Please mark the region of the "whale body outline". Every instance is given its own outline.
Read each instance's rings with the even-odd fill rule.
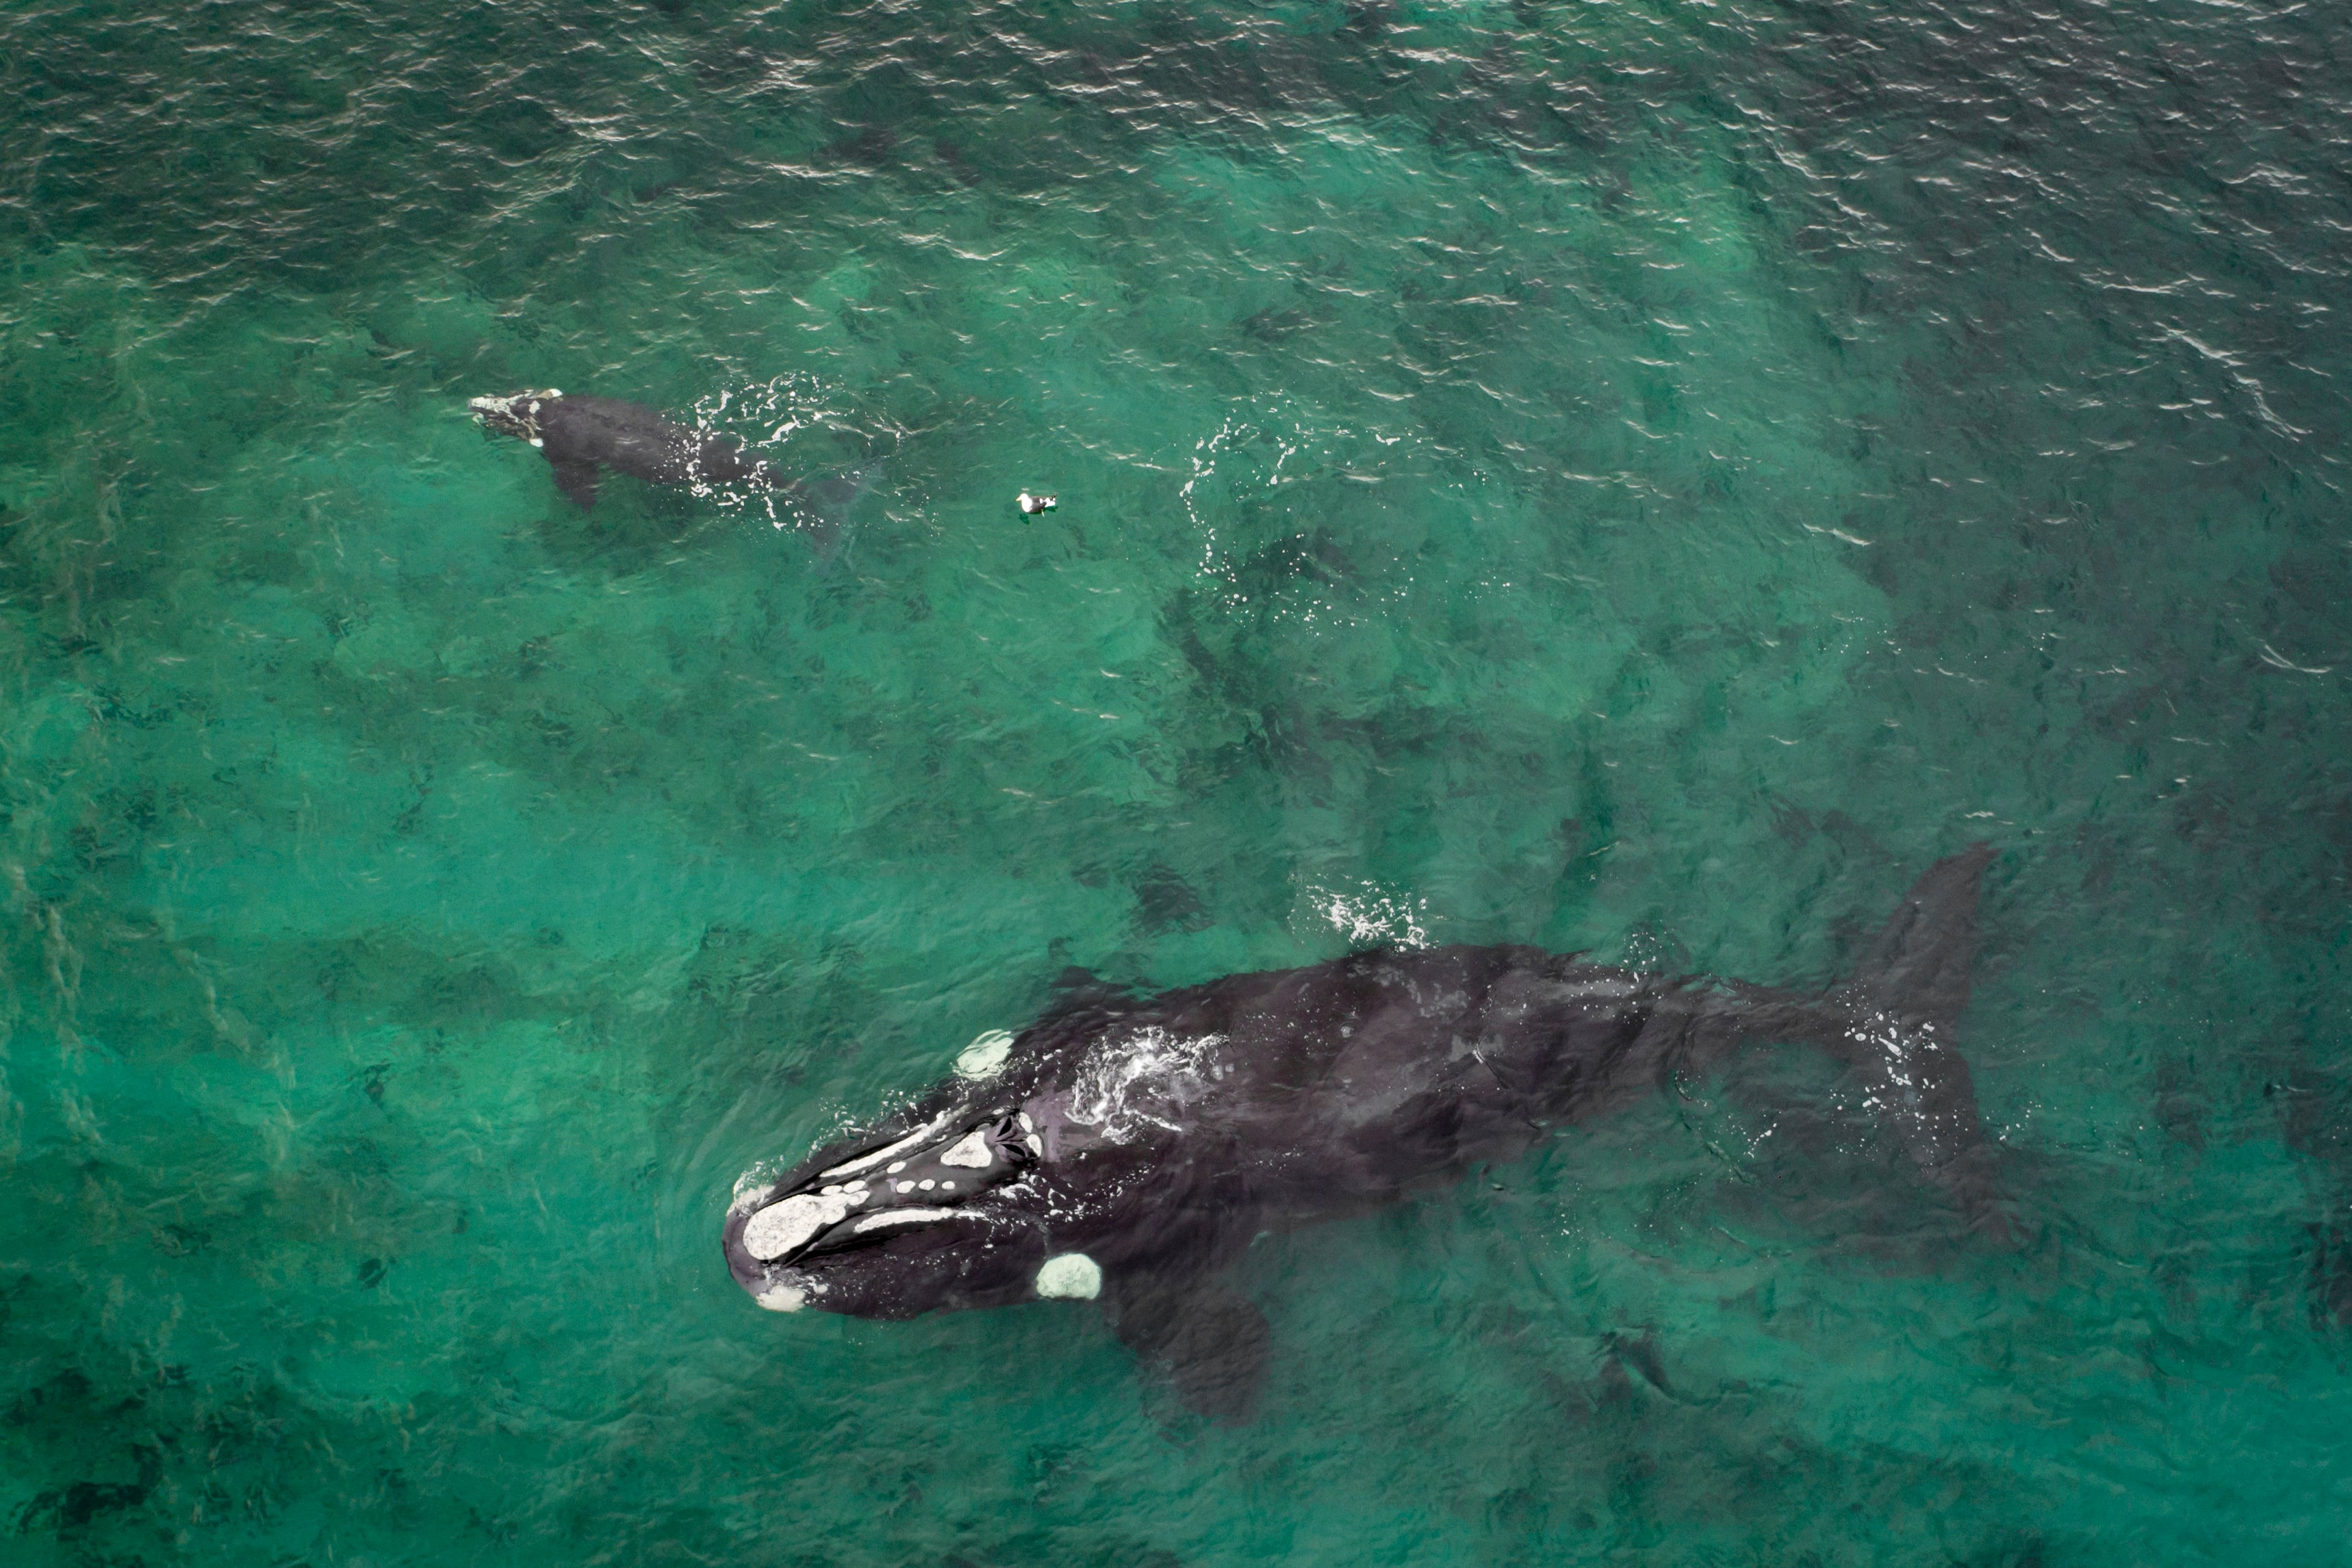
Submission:
[[[761,488],[779,487],[780,475],[766,459],[748,455],[735,438],[677,423],[648,405],[600,396],[571,395],[551,389],[469,399],[468,409],[486,430],[520,439],[540,451],[552,467],[558,488],[585,511],[596,504],[600,465],[650,483],[676,485],[744,483]]]
[[[1606,1115],[1677,1080],[1702,1076],[1751,1042],[1801,1042],[1825,1049],[1861,1077],[1865,1101],[1974,1228],[2004,1238],[2008,1225],[1969,1069],[1952,1037],[1969,998],[1981,875],[1994,852],[1979,842],[1921,875],[1843,983],[1814,992],[1705,977],[1659,977],[1521,946],[1370,948],[1316,966],[1236,975],[1148,997],[1082,985],[1012,1040],[965,1052],[987,1071],[954,1080],[772,1177],[757,1166],[737,1185],[720,1238],[730,1273],[762,1306],[888,1319],[1057,1298],[1099,1298],[1121,1340],[1170,1378],[1185,1406],[1215,1420],[1244,1420],[1254,1410],[1271,1342],[1264,1315],[1217,1278],[1258,1235],[1375,1211],[1488,1165],[1518,1158],[1558,1127]]]
[[[558,489],[584,511],[596,506],[601,468],[607,467],[649,483],[696,487],[737,485],[772,495],[796,507],[824,555],[836,549],[851,509],[873,486],[881,467],[877,462],[853,473],[817,475],[787,482],[771,461],[746,449],[735,436],[675,422],[647,404],[549,389],[469,399],[468,410],[487,432],[519,438],[541,452],[551,466]]]

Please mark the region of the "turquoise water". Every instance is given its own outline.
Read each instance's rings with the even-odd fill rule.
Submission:
[[[5,1040],[0,1061],[0,1557],[12,1563],[2098,1563],[2344,1562],[2352,1517],[2351,542],[2346,502],[2351,38],[2338,9],[2264,4],[841,5],[11,4],[0,12],[0,643]],[[1998,844],[1967,1051],[2019,1220],[2013,1247],[1961,1233],[1823,1064],[1761,1055],[1402,1210],[1260,1243],[1237,1281],[1274,1324],[1274,1370],[1255,1423],[1203,1426],[1143,1378],[1091,1308],[1064,1302],[890,1324],[759,1312],[725,1274],[717,1228],[732,1179],[930,1083],[974,1034],[1032,1017],[1066,967],[1167,986],[1397,940],[1533,942],[1649,967],[1826,982],[1927,863],[1979,836]],[[839,541],[618,477],[583,516],[529,449],[478,432],[464,399],[530,384],[703,410],[806,474],[880,467]]]

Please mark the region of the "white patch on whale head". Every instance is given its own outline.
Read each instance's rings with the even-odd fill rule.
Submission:
[[[807,1301],[807,1293],[801,1286],[792,1283],[777,1283],[758,1293],[754,1299],[760,1306],[770,1311],[794,1312],[803,1309]]]
[[[508,396],[479,396],[469,399],[467,406],[478,421],[500,433],[523,437],[535,446],[542,446],[537,419],[541,400],[552,394],[527,391]]]
[[[942,1208],[908,1207],[872,1214],[860,1220],[854,1228],[854,1233],[861,1234],[895,1226],[925,1223],[939,1220],[969,1218],[958,1210]]]
[[[1099,1295],[1102,1280],[1100,1268],[1090,1257],[1082,1253],[1066,1253],[1049,1258],[1039,1270],[1034,1285],[1035,1292],[1041,1298],[1053,1299],[1093,1300]]]
[[[938,1156],[944,1166],[984,1170],[993,1163],[993,1155],[988,1145],[984,1129],[976,1129]]]
[[[740,1236],[745,1251],[761,1261],[772,1261],[804,1244],[823,1229],[839,1222],[846,1216],[851,1200],[843,1196],[823,1196],[801,1193],[764,1208],[751,1217]]]
[[[947,1124],[949,1114],[942,1113],[923,1126],[884,1147],[821,1172],[819,1180],[842,1177],[867,1170],[890,1159],[902,1151],[933,1135]]]
[[[1014,1038],[1008,1030],[993,1030],[980,1034],[959,1054],[953,1068],[958,1075],[969,1080],[980,1080],[992,1077],[1002,1071],[1009,1056]]]

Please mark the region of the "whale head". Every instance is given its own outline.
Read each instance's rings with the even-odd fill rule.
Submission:
[[[1012,1108],[982,1108],[942,1111],[909,1129],[852,1140],[821,1150],[778,1181],[747,1176],[728,1212],[722,1241],[731,1274],[764,1307],[783,1312],[808,1308],[866,1318],[908,1318],[931,1311],[1005,1304],[1045,1297],[1094,1296],[1100,1272],[1089,1260],[1050,1248],[1037,1180],[1043,1145],[1027,1113]]]
[[[558,400],[563,395],[555,388],[540,391],[527,390],[506,396],[478,396],[469,400],[468,408],[484,428],[493,433],[518,437],[538,445],[540,440],[539,417],[542,404]]]

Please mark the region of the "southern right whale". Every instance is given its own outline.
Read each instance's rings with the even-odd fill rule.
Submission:
[[[1099,1299],[1124,1341],[1170,1374],[1186,1404],[1214,1417],[1241,1418],[1253,1407],[1270,1338],[1264,1317],[1215,1278],[1259,1233],[1366,1212],[1462,1175],[1474,1163],[1515,1159],[1553,1127],[1609,1114],[1677,1077],[1703,1074],[1749,1042],[1809,1042],[1843,1061],[1918,1167],[1980,1229],[2005,1228],[1969,1067],[1952,1042],[1969,997],[1980,876],[1993,852],[1982,843],[1937,863],[1916,883],[1846,982],[1821,992],[1652,975],[1516,946],[1366,951],[1305,968],[1239,975],[1150,997],[1079,990],[1015,1037],[998,1031],[967,1048],[954,1078],[866,1131],[827,1145],[780,1175],[747,1173],[726,1212],[721,1243],[732,1276],[765,1307],[887,1319],[1053,1298]]]
[[[854,474],[817,476],[787,483],[768,459],[747,453],[734,437],[676,423],[647,405],[610,398],[572,395],[551,389],[469,399],[468,409],[486,430],[524,440],[550,462],[559,489],[584,510],[596,503],[601,465],[656,485],[739,485],[776,495],[804,508],[821,536],[829,536],[845,525],[849,509],[872,484],[875,466]]]

